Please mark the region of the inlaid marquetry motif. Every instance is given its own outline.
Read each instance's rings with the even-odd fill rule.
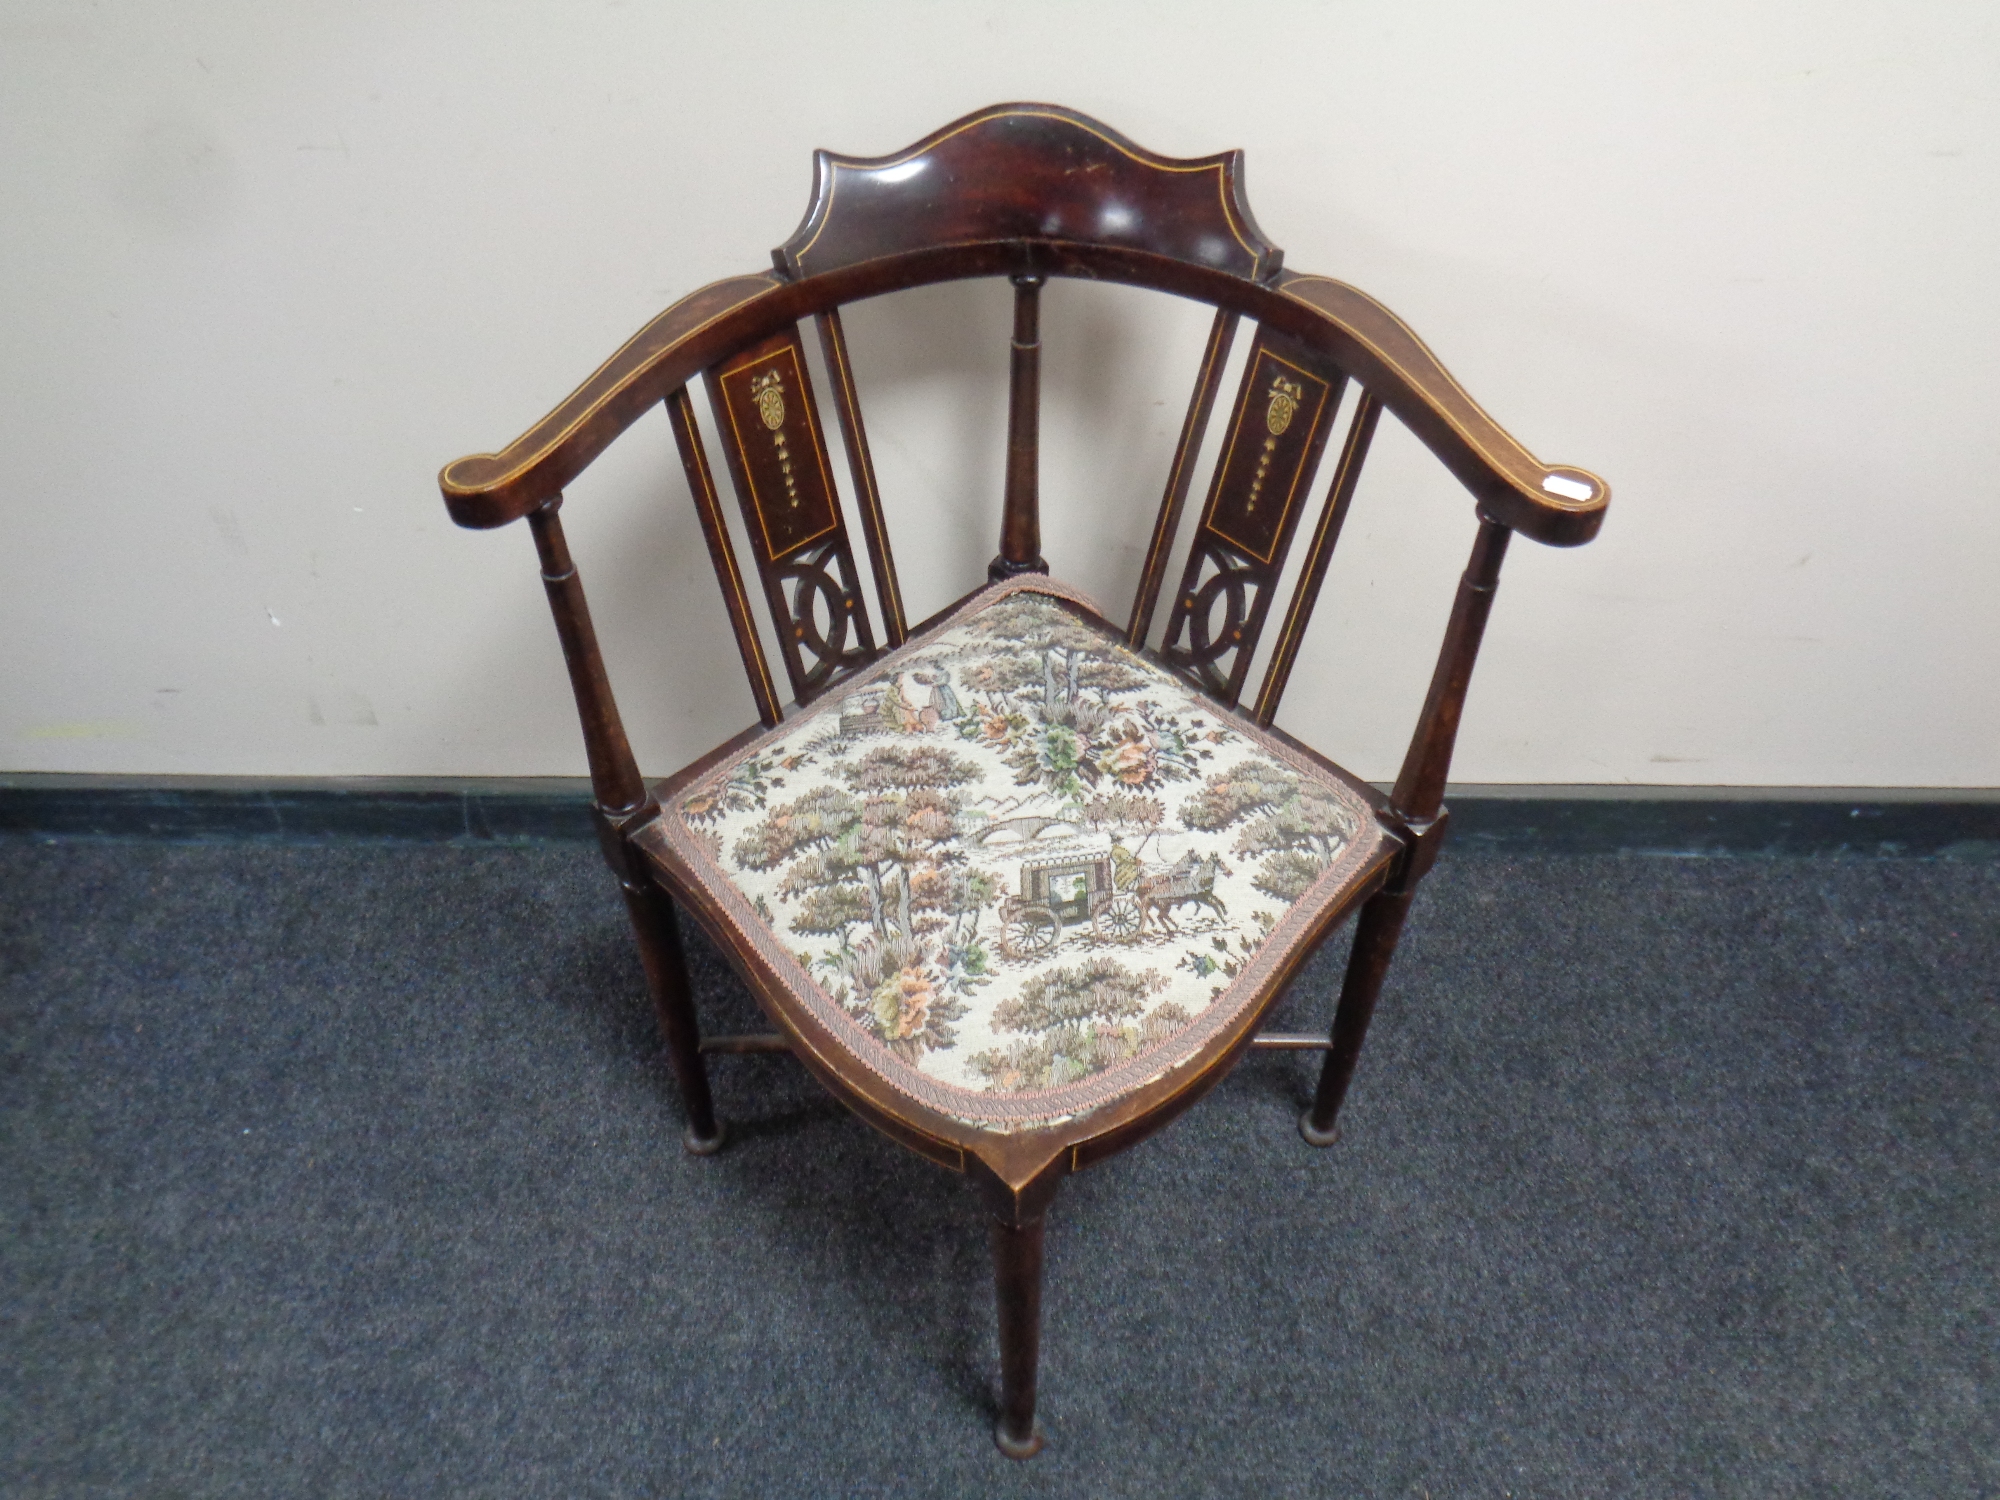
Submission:
[[[800,505],[799,487],[785,433],[786,407],[782,373],[774,368],[751,378],[750,390],[759,416],[770,433],[774,453],[778,461],[787,505],[794,510]]]
[[[765,346],[726,365],[717,379],[729,443],[737,451],[748,487],[751,520],[772,560],[788,557],[839,526],[839,513],[796,334],[791,334],[775,347]]]
[[[1305,390],[1300,383],[1280,375],[1273,378],[1265,414],[1266,435],[1263,441],[1244,507],[1246,515],[1256,510],[1278,446],[1278,441],[1289,428]]]
[[[1271,603],[1270,593],[1281,571],[1346,378],[1316,356],[1276,334],[1262,331],[1250,354],[1223,447],[1161,648],[1164,657],[1228,702],[1236,701]]]
[[[786,412],[781,375],[774,370],[753,378],[751,390],[764,425],[774,433],[781,443]]]
[[[1274,379],[1266,412],[1266,425],[1270,436],[1265,444],[1267,453],[1274,445],[1275,438],[1287,431],[1304,390],[1298,383],[1279,377]]]
[[[1330,382],[1274,354],[1260,342],[1253,359],[1202,523],[1259,563],[1271,563],[1279,538],[1287,533],[1301,488],[1309,477],[1308,457],[1317,458],[1316,438],[1324,438],[1320,417],[1332,389]]]
[[[768,603],[777,626],[785,666],[801,702],[807,701],[841,674],[875,658],[872,633],[858,594],[856,569],[831,476],[823,434],[797,329],[792,328],[744,351],[708,373],[710,393]]]

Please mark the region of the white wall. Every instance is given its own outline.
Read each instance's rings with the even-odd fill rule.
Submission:
[[[1292,265],[1352,280],[1404,314],[1472,391],[1538,455],[1606,474],[1616,497],[1601,540],[1578,552],[1516,546],[1460,744],[1463,781],[2000,785],[2000,378],[2000,13],[1989,4],[1206,3],[733,5],[13,4],[0,11],[0,632],[0,766],[16,769],[268,775],[580,773],[582,758],[526,535],[455,531],[434,490],[443,461],[509,441],[667,301],[718,275],[761,267],[805,206],[811,147],[883,153],[978,105],[1015,97],[1070,103],[1173,155],[1244,146],[1252,205]],[[647,418],[574,490],[566,513],[644,765],[663,774],[751,718],[663,420]],[[863,309],[850,324],[915,615],[977,582],[996,542],[1006,296],[975,284]],[[1049,556],[1122,615],[1206,320],[1122,290],[1064,284],[1049,295],[1045,483]],[[1400,431],[1379,442],[1284,722],[1369,777],[1393,774],[1471,529],[1469,503]]]

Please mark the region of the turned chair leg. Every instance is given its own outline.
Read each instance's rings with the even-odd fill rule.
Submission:
[[[683,1144],[694,1155],[709,1155],[720,1149],[725,1138],[715,1116],[673,903],[668,895],[649,882],[642,886],[622,883],[672,1071],[680,1091],[688,1121]]]
[[[998,1307],[1002,1381],[1001,1407],[994,1438],[1001,1452],[1012,1459],[1027,1459],[1041,1451],[1046,1438],[1035,1417],[1041,1317],[1044,1223],[1040,1218],[1017,1226],[995,1216],[990,1222]]]
[[[1314,1099],[1299,1121],[1302,1138],[1315,1147],[1329,1147],[1339,1139],[1337,1117],[1351,1081],[1372,1015],[1414,894],[1414,888],[1401,891],[1381,891],[1367,901],[1361,911],[1332,1029],[1331,1046],[1324,1060]]]

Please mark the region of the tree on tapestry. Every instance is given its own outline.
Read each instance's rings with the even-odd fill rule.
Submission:
[[[1114,791],[1093,796],[1081,809],[1083,822],[1094,831],[1109,832],[1119,839],[1136,837],[1142,840],[1158,831],[1165,818],[1165,809],[1160,799],[1121,791]]]
[[[991,1021],[996,1030],[1030,1034],[1003,1047],[974,1054],[968,1064],[997,1093],[1056,1087],[1095,1074],[1170,1037],[1187,1025],[1191,1018],[1182,1006],[1169,1001],[1144,1014],[1146,999],[1169,985],[1155,970],[1134,973],[1112,958],[1092,958],[1077,968],[1054,968],[1029,981],[1018,995],[995,1007]]]
[[[770,795],[786,784],[781,771],[789,772],[811,763],[814,758],[809,752],[780,757],[772,754],[752,755],[741,762],[716,786],[688,798],[682,806],[682,815],[713,858],[720,858],[721,838],[714,825],[727,815],[765,808]]]
[[[1254,884],[1262,892],[1288,902],[1298,900],[1356,832],[1352,816],[1331,794],[1290,770],[1266,760],[1252,759],[1209,777],[1203,788],[1182,807],[1180,817],[1185,826],[1209,832],[1219,831],[1244,821],[1233,852],[1247,856],[1265,855]]]
[[[773,810],[741,836],[733,852],[738,863],[752,870],[786,869],[777,891],[781,903],[797,902],[793,931],[838,939],[818,961],[833,978],[834,997],[865,1028],[913,1065],[927,1052],[956,1045],[953,1025],[966,1014],[959,994],[986,979],[987,956],[977,937],[978,914],[995,898],[994,878],[968,866],[952,844],[962,803],[956,788],[980,778],[980,768],[947,750],[928,746],[880,745],[837,771],[847,787],[823,786]]]
[[[961,722],[960,734],[1002,750],[1022,786],[1039,785],[1075,806],[1106,778],[1128,787],[1147,788],[1193,775],[1196,761],[1213,753],[1193,748],[1178,720],[1143,700],[1121,703],[1121,698],[1147,685],[1150,679],[1103,638],[1059,606],[1039,596],[1022,594],[1001,602],[966,624],[972,638],[961,679],[983,698],[976,712]]]
[[[1105,639],[1059,606],[1039,596],[1021,594],[1002,602],[966,623],[973,639],[1002,648],[975,667],[967,680],[975,690],[1031,702],[1039,721],[1092,733],[1110,716],[1112,696],[1144,686],[1146,676],[1108,651]],[[1096,702],[1083,696],[1094,691]]]

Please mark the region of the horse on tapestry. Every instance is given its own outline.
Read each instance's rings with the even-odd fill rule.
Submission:
[[[1141,910],[1142,922],[1149,927],[1156,921],[1164,934],[1173,935],[1181,931],[1171,915],[1175,907],[1189,904],[1208,909],[1220,920],[1227,920],[1226,906],[1214,892],[1216,875],[1231,876],[1234,872],[1212,853],[1198,858],[1190,851],[1162,873],[1142,875],[1132,890]]]

